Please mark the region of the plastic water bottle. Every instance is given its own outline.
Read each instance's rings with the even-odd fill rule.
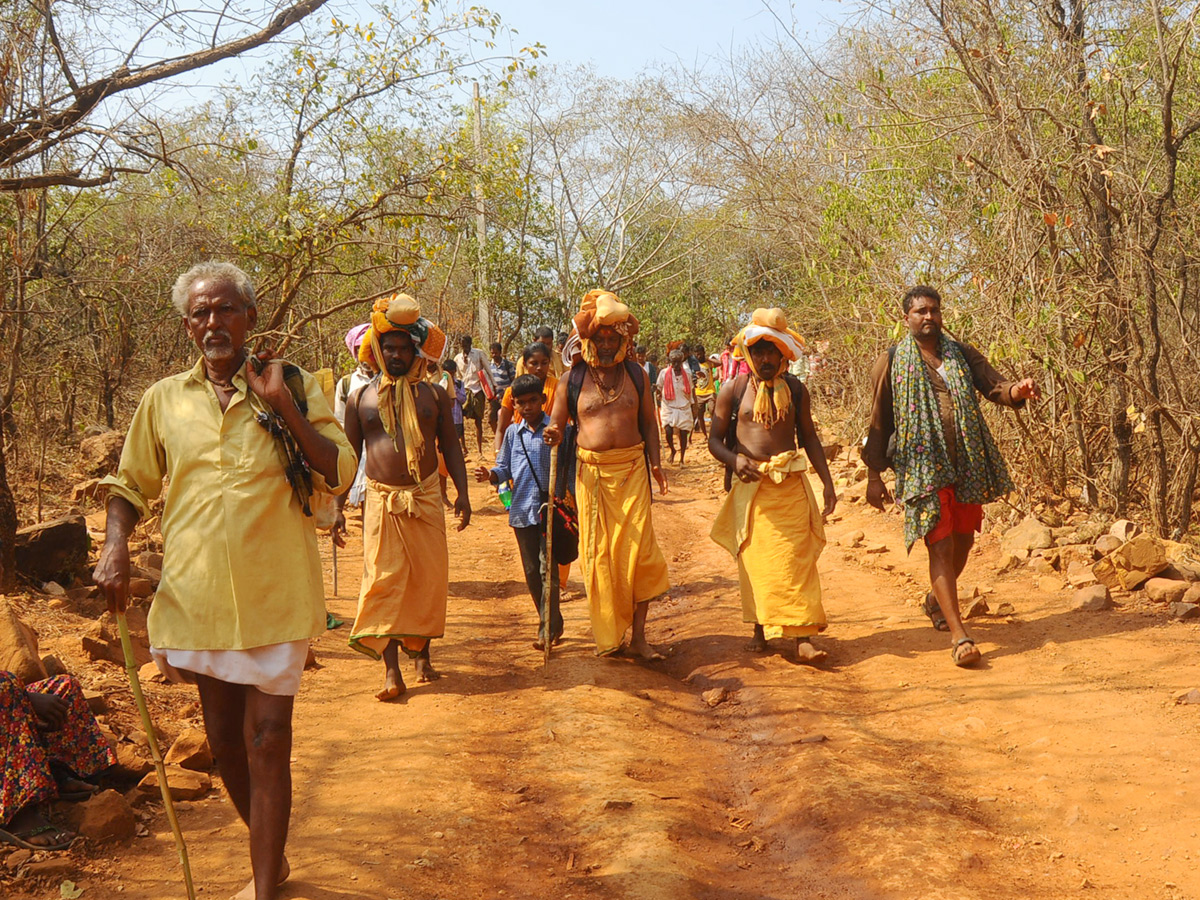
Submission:
[[[505,481],[498,486],[498,496],[503,506],[506,510],[510,509],[512,501],[512,486],[511,481]]]

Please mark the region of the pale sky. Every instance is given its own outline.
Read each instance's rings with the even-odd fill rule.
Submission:
[[[817,44],[848,11],[845,3],[834,0],[717,0],[494,0],[482,2],[519,32],[518,40],[546,44],[548,62],[567,66],[591,61],[602,76],[631,77],[652,63],[681,60],[688,65],[700,63],[713,56],[721,57],[757,41],[791,40],[780,24],[780,18],[804,44]]]

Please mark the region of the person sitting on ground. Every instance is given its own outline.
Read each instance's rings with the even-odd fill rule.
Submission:
[[[494,389],[494,396],[488,399],[488,422],[495,436],[497,432],[499,410],[502,395],[511,385],[517,375],[515,363],[503,356],[503,346],[498,342],[493,342],[490,347],[490,372]]]
[[[693,393],[693,379],[685,364],[685,357],[682,349],[673,349],[669,356],[670,365],[660,372],[656,391],[661,397],[660,416],[669,452],[669,462],[675,462],[675,434],[679,436],[679,464],[682,469],[694,422]]]
[[[541,384],[545,400],[543,405],[545,409],[549,409],[554,396],[558,381],[551,371],[550,352],[543,342],[534,342],[525,348],[522,354],[521,364],[525,374],[535,376]],[[499,452],[509,425],[521,423],[521,413],[510,388],[502,398],[494,451]]]
[[[768,636],[794,639],[796,661],[812,665],[825,659],[826,652],[814,649],[810,639],[826,626],[816,562],[825,543],[823,517],[832,514],[838,498],[811,415],[809,394],[803,384],[784,372],[784,362],[800,353],[799,335],[789,329],[781,309],[757,309],[747,327],[737,337],[737,353],[748,360],[752,372],[724,384],[717,399],[709,445],[710,452],[737,476],[711,530],[711,538],[737,559],[744,622],[754,625],[754,635],[747,649],[764,653]],[[802,448],[824,485],[824,506],[819,510],[807,474]]]
[[[539,614],[539,629],[534,648],[542,651],[548,638],[552,644],[558,643],[563,633],[563,621],[559,604],[559,566],[552,566],[548,618],[545,613],[544,576],[546,565],[546,523],[542,518],[542,510],[547,501],[550,487],[550,449],[542,438],[548,420],[543,411],[543,381],[531,373],[517,378],[508,392],[520,415],[520,421],[506,428],[494,467],[479,466],[475,472],[477,481],[498,484],[511,480],[513,484],[509,520],[517,541],[527,585]]]
[[[904,507],[904,538],[907,551],[922,538],[928,550],[931,591],[925,597],[924,610],[937,630],[950,631],[952,659],[957,666],[971,666],[981,661],[981,654],[963,624],[958,607],[957,583],[983,519],[983,504],[1008,494],[1014,485],[980,409],[976,391],[998,405],[1019,408],[1041,395],[1032,377],[1009,382],[975,349],[943,334],[941,297],[933,287],[921,285],[909,289],[902,297],[902,320],[908,331],[895,347],[879,355],[871,371],[874,397],[867,439],[862,455],[868,470],[867,503],[881,510],[892,498],[881,478],[888,466],[896,471],[896,498]]]
[[[14,673],[0,670],[0,842],[35,851],[65,850],[77,835],[52,826],[41,807],[52,799],[79,801],[91,797],[99,788],[85,779],[93,778],[117,761],[89,708],[77,679],[65,674],[24,686]]]

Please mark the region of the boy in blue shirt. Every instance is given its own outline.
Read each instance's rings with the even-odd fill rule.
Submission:
[[[542,510],[548,499],[550,484],[550,448],[543,441],[543,431],[548,422],[542,408],[545,399],[541,380],[534,375],[521,375],[511,385],[512,400],[521,416],[521,421],[507,428],[493,468],[480,465],[475,472],[477,481],[498,484],[510,479],[513,484],[509,521],[517,540],[527,585],[539,614],[539,622],[544,623],[543,601],[546,543],[545,528],[542,522]],[[563,621],[560,610],[558,565],[552,565],[550,596],[550,642],[558,644],[563,632]],[[547,637],[541,625],[533,648],[543,651]]]

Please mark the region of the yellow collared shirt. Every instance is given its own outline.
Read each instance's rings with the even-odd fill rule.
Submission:
[[[223,414],[200,359],[192,370],[160,380],[145,392],[131,422],[117,473],[103,480],[110,492],[131,502],[143,518],[149,515],[149,504],[162,493],[164,475],[170,478],[161,524],[164,546],[162,579],[147,619],[152,645],[165,649],[206,650],[244,649],[313,637],[324,631],[324,587],[313,519],[305,516],[288,483],[277,443],[255,419],[255,408],[248,400],[244,365],[232,379],[237,390]],[[341,493],[350,488],[358,462],[315,377],[303,372],[309,422],[338,446],[338,485],[331,489],[317,471],[312,472],[315,489]]]

